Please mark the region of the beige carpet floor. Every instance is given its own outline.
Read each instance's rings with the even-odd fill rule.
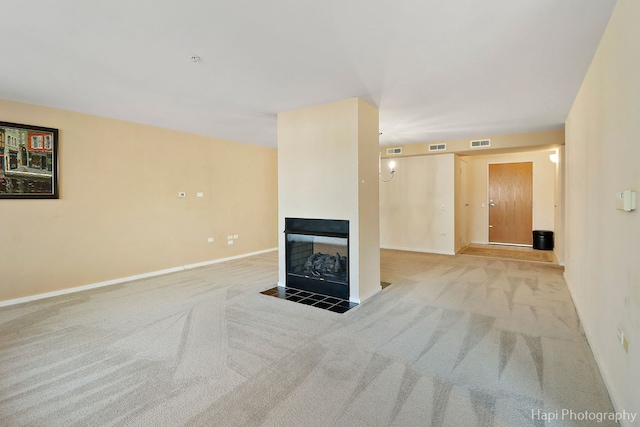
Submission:
[[[614,410],[580,326],[560,269],[541,264],[477,257],[432,255],[383,250],[381,280],[393,284],[344,315],[259,294],[277,283],[277,256],[276,252],[163,276],[8,307],[0,308],[0,425],[9,426],[541,426],[547,425],[537,414],[563,410],[605,412]],[[552,425],[590,425],[562,419]]]
[[[471,245],[464,248],[460,251],[460,254],[498,258],[504,259],[543,262],[554,262],[553,251],[537,250],[530,248],[511,247],[489,245],[475,246]]]

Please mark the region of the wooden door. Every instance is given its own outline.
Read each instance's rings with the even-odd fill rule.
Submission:
[[[489,164],[489,242],[532,245],[532,178],[533,162],[524,162],[522,163]]]

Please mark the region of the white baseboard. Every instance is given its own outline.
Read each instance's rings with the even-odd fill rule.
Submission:
[[[207,261],[199,263],[190,264],[183,266],[184,270],[195,268],[206,266],[228,261],[244,258],[265,253],[276,251],[279,249],[277,248],[272,248],[264,250],[229,257]]]
[[[365,296],[360,298],[354,297],[350,297],[349,300],[350,302],[360,304],[378,293],[383,289],[380,285],[378,288],[369,294]]]
[[[446,255],[455,255],[455,251],[447,251],[433,250],[421,248],[400,247],[390,246],[381,246],[380,249],[385,249],[405,251],[415,252],[428,253]]]
[[[595,361],[602,376],[613,405],[615,412],[622,413],[624,409],[621,404],[607,370],[603,363],[602,363],[600,354],[598,350],[594,345],[594,342],[588,324],[584,322],[584,318],[580,310],[580,307],[576,304],[576,300],[574,297],[573,289],[567,278],[566,271],[563,275],[565,281],[578,316],[581,325],[594,356]],[[620,420],[619,422],[622,427],[631,427],[631,424],[626,420]]]
[[[191,264],[132,276],[105,281],[87,285],[34,295],[10,300],[0,301],[0,307],[14,305],[37,300],[59,296],[112,285],[147,278],[163,275],[186,270],[210,265],[247,257],[277,250],[277,247],[268,249],[209,261]]]

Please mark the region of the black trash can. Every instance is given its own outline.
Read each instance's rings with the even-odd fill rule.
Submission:
[[[553,231],[545,230],[533,230],[533,249],[544,250],[553,250],[554,246],[554,240]]]

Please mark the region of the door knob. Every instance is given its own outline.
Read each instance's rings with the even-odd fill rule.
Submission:
[[[497,205],[495,203],[491,203],[489,204],[491,207],[495,207]]]
[[[493,225],[489,225],[489,228],[493,228]]]

